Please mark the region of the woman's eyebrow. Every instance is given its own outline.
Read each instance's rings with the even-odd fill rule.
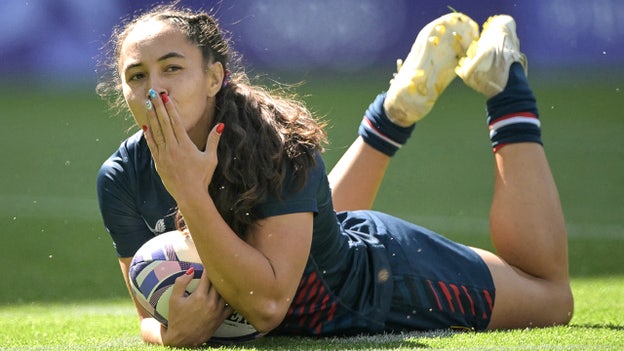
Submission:
[[[166,60],[170,58],[184,58],[186,57],[182,54],[177,52],[170,52],[160,57],[157,61],[162,61]]]
[[[164,61],[171,58],[184,58],[186,57],[182,54],[177,52],[170,52],[168,53],[163,55],[156,60],[159,62]],[[133,68],[138,67],[142,65],[142,62],[138,62],[130,64],[129,65],[125,67],[124,72],[125,72]]]

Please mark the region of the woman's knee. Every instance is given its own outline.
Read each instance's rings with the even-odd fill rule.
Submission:
[[[569,282],[565,282],[563,283],[559,283],[557,287],[553,289],[557,292],[553,293],[555,301],[554,305],[558,306],[552,311],[555,318],[555,325],[564,325],[569,323],[572,318],[574,311],[574,300],[572,291]]]
[[[574,304],[572,293],[568,278],[555,281],[534,277],[508,264],[495,255],[481,250],[477,250],[484,259],[490,270],[496,290],[494,308],[489,328],[496,329],[503,329],[533,327],[543,327],[557,325],[564,325],[570,322],[573,314]]]
[[[489,329],[511,329],[531,327],[547,327],[568,324],[572,318],[574,310],[574,300],[569,284],[543,281],[534,281],[528,280],[521,284],[514,283],[496,288],[496,299]]]

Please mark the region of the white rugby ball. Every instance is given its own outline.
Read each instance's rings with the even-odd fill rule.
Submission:
[[[156,236],[147,242],[136,252],[129,269],[130,284],[136,299],[147,312],[165,326],[168,326],[169,300],[175,279],[185,273],[192,265],[195,269],[194,277],[187,287],[187,291],[190,295],[197,287],[203,271],[203,266],[191,237],[178,231],[173,231]],[[248,341],[258,338],[262,335],[238,313],[234,312],[215,332],[209,342],[222,343],[230,343]]]

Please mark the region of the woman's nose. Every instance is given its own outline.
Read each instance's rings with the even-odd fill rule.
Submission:
[[[148,84],[147,88],[149,93],[149,89],[152,89],[159,95],[164,92],[169,96],[169,92],[168,88],[161,79],[157,76],[151,75],[148,81],[149,86]]]

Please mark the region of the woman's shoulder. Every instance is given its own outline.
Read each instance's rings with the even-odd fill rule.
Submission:
[[[105,161],[103,163],[99,171],[99,178],[105,177],[110,178],[122,175],[128,176],[140,169],[149,166],[151,158],[147,144],[141,130],[122,142],[117,150]]]
[[[145,153],[149,154],[149,149],[146,142],[144,135],[142,131],[138,131],[132,135],[122,142],[118,150],[118,152],[136,157],[136,156],[145,154]]]
[[[149,155],[149,149],[146,142],[142,131],[139,131],[122,141],[118,149],[106,160],[104,164],[111,161],[116,162],[124,162],[124,163],[136,161],[136,159],[144,157],[145,155]]]
[[[305,170],[306,176],[306,183],[311,183],[317,182],[325,177],[326,177],[326,169],[325,164],[320,151],[314,151],[313,157],[315,161]],[[291,167],[288,170],[286,177],[286,181],[283,183],[287,186],[290,186],[294,183],[295,169]]]

